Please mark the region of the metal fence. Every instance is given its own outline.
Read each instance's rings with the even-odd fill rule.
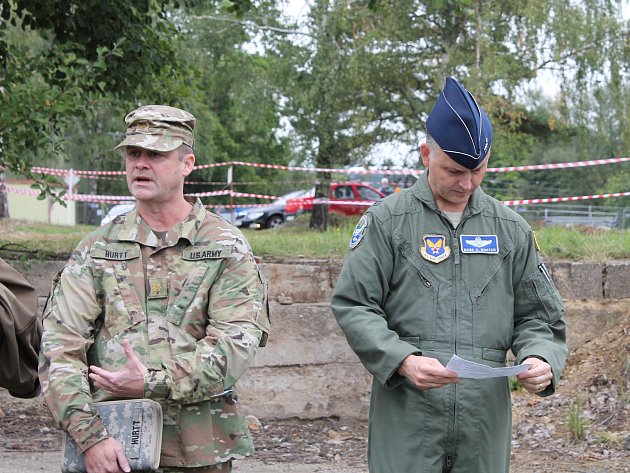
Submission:
[[[589,226],[597,228],[608,229],[614,228],[623,229],[630,227],[630,207],[617,207],[586,205],[556,204],[530,204],[530,205],[513,206],[515,211],[522,215],[525,220],[534,225],[584,226]]]

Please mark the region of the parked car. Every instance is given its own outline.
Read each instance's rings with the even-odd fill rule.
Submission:
[[[416,182],[420,174],[408,170],[399,166],[394,166],[386,169],[392,171],[409,172],[411,173],[399,174],[390,174],[379,172],[379,169],[372,169],[372,172],[368,173],[360,172],[366,169],[362,167],[354,167],[349,169],[348,181],[355,182],[361,182],[377,188],[381,187],[382,180],[386,178],[389,184],[394,188],[402,189],[410,187]]]
[[[134,208],[135,204],[134,202],[122,202],[124,203],[117,204],[111,207],[107,214],[101,219],[101,226],[106,224],[110,222],[119,215],[125,214]]]
[[[301,191],[300,194],[290,197],[286,199],[285,207],[285,211],[286,215],[290,218],[291,216],[295,217],[306,211],[312,210],[314,196],[315,194],[315,188],[310,188],[312,189]]]
[[[226,210],[219,213],[221,217],[238,227],[245,228],[253,228],[257,229],[276,228],[282,225],[286,221],[294,217],[295,215],[288,215],[285,209],[287,200],[299,197],[310,191],[304,190],[299,190],[287,194],[278,198],[270,204],[265,206],[245,207],[235,208],[234,211]]]
[[[369,185],[359,182],[340,182],[330,184],[328,199],[330,201],[329,208],[329,212],[335,212],[350,216],[354,216],[361,215],[369,207],[368,203],[372,203],[381,199],[385,196],[381,191]],[[287,201],[285,211],[288,213],[294,213],[313,210],[314,196],[302,196]],[[354,203],[343,203],[345,201]]]

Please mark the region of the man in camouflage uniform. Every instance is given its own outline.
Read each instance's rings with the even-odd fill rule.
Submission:
[[[130,471],[121,445],[109,436],[92,402],[124,398],[149,398],[162,403],[164,424],[160,471],[202,473],[231,471],[232,460],[253,454],[251,435],[239,407],[234,385],[250,365],[259,346],[264,345],[269,327],[266,283],[258,269],[248,242],[236,228],[206,210],[199,200],[187,199],[183,193],[184,180],[193,169],[195,158],[193,153],[195,119],[189,112],[166,106],[143,106],[126,116],[127,136],[116,148],[125,148],[127,184],[137,203],[135,209],[85,237],[55,281],[44,315],[44,330],[40,360],[40,376],[44,398],[54,417],[83,453],[89,473]]]

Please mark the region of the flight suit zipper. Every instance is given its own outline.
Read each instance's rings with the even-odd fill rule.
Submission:
[[[447,453],[444,460],[443,469],[443,473],[449,473],[451,469],[453,464],[452,457],[450,453]]]

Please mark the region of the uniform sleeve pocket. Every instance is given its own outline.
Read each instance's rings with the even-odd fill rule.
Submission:
[[[560,296],[556,288],[543,272],[536,272],[531,278],[526,281],[525,285],[525,289],[530,302],[539,306],[541,310],[538,311],[540,318],[549,323],[552,323],[560,319],[564,315],[564,310]]]
[[[49,316],[53,309],[54,304],[53,303],[53,296],[58,289],[61,276],[63,269],[55,275],[52,281],[50,290],[45,303],[42,314],[42,319],[46,319]]]
[[[263,334],[259,346],[263,347],[266,345],[271,324],[268,297],[268,283],[262,272],[258,271],[258,289],[255,301],[256,307],[256,321],[263,330]]]

